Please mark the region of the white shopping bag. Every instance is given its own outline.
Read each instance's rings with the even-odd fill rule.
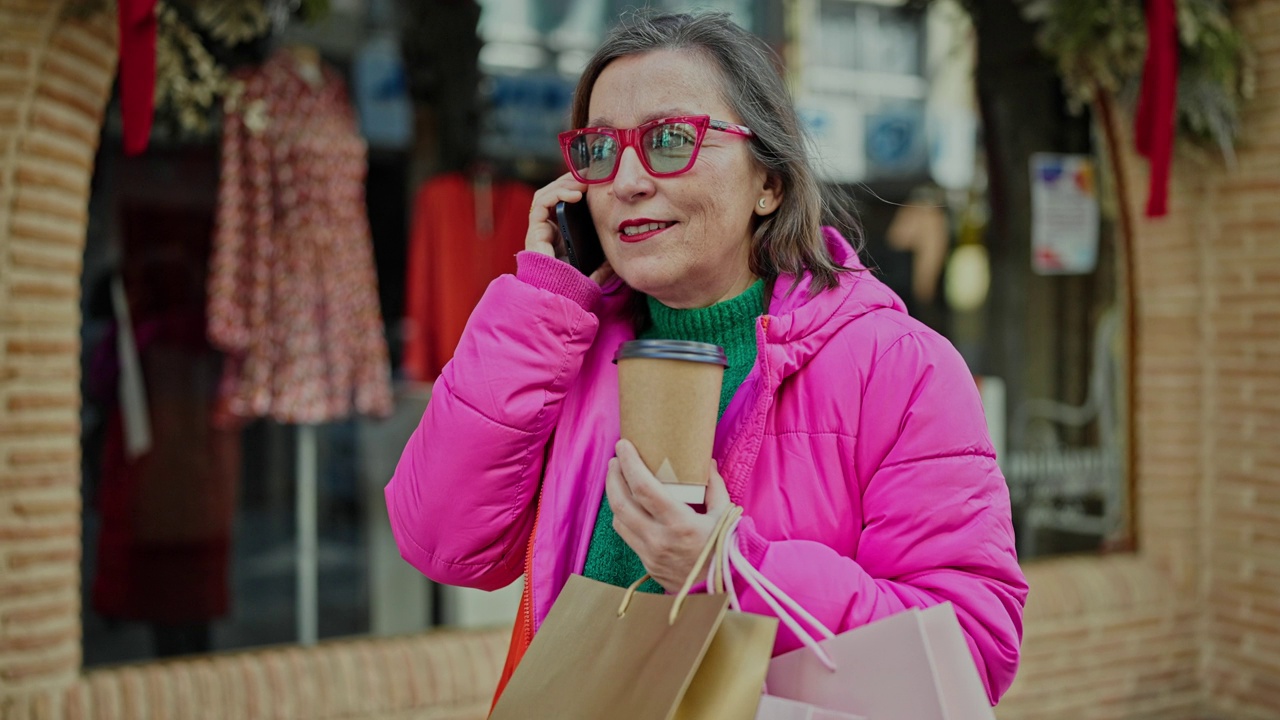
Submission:
[[[913,609],[818,642],[837,668],[833,671],[806,647],[772,659],[766,683],[768,694],[866,716],[872,720],[996,720],[952,604],[946,603],[923,610]]]
[[[762,697],[755,720],[869,720],[863,716],[853,715],[842,712],[818,707],[814,705],[797,701],[767,695]]]

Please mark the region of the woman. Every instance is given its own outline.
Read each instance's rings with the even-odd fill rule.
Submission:
[[[391,521],[403,556],[437,582],[497,589],[525,575],[526,583],[504,682],[572,572],[623,586],[649,572],[652,591],[674,590],[687,575],[719,514],[731,501],[746,508],[738,539],[748,561],[832,630],[845,631],[910,608],[953,602],[992,704],[1010,685],[1017,667],[1026,584],[1016,560],[1007,489],[994,456],[973,379],[951,344],[908,316],[901,301],[862,267],[850,243],[820,223],[825,207],[805,152],[799,121],[768,49],[721,14],[636,16],[613,32],[583,71],[573,106],[573,127],[602,129],[561,135],[571,172],[536,192],[518,273],[495,280],[479,303],[386,492]],[[636,335],[714,342],[728,353],[706,513],[672,501],[619,432],[615,350]],[[588,278],[563,261],[551,218],[555,203],[585,198],[609,263]],[[800,641],[782,627],[774,652],[793,650]],[[747,591],[743,609],[768,614],[764,601]]]

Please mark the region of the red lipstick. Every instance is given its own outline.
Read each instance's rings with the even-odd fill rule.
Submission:
[[[655,220],[646,218],[627,219],[618,226],[619,239],[623,242],[634,243],[651,238],[673,226],[675,222]]]

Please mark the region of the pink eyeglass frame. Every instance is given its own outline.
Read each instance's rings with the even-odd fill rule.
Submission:
[[[652,120],[630,129],[600,127],[584,128],[559,133],[559,139],[566,164],[575,178],[585,184],[598,184],[612,181],[616,176],[623,152],[629,147],[633,147],[643,166],[649,174],[655,177],[669,177],[687,172],[695,165],[706,131],[710,129],[749,138],[754,137],[754,132],[745,126],[712,119],[706,115],[693,116],[675,116]],[[697,133],[694,148],[688,164],[680,170],[669,172],[656,172],[640,144],[640,140],[647,131],[657,126],[670,123],[686,123],[695,127]],[[584,134],[599,134],[614,138],[621,145],[611,173],[606,177],[591,180],[583,177],[574,166],[570,153],[570,146],[573,140]]]

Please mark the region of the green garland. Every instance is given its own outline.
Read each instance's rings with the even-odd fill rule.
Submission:
[[[226,61],[242,46],[261,41],[273,30],[271,0],[157,0],[156,75],[153,138],[206,139],[213,133],[218,109],[228,102],[233,103],[243,89],[230,73]],[[323,20],[330,11],[329,0],[282,0],[274,4],[289,15],[309,24]],[[105,12],[114,16],[117,11],[116,0],[70,0],[63,10],[68,17],[84,17]]]
[[[1021,0],[1024,17],[1040,25],[1039,44],[1057,64],[1070,101],[1075,109],[1093,101],[1099,91],[1126,98],[1134,97],[1141,79],[1146,49],[1145,19],[1142,0]],[[1241,106],[1254,91],[1254,63],[1252,54],[1220,0],[1176,0],[1179,35],[1179,78],[1176,110],[1179,135],[1197,142],[1216,144],[1229,164],[1235,164],[1234,147],[1239,135]]]

